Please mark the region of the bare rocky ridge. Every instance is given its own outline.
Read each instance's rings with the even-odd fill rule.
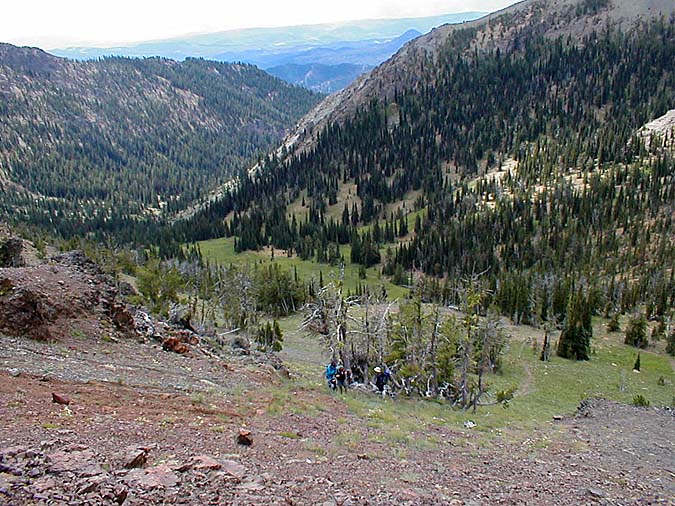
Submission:
[[[51,258],[47,263],[24,267],[0,268],[0,332],[11,335],[27,336],[35,339],[49,341],[77,334],[113,337],[117,332],[126,335],[136,335],[129,307],[118,299],[117,291],[99,269],[80,252],[71,252]]]
[[[475,21],[459,24],[443,25],[420,37],[409,42],[390,59],[369,73],[363,75],[342,91],[328,97],[302,118],[295,131],[286,138],[282,146],[302,151],[311,147],[317,134],[329,123],[340,122],[353,115],[356,110],[373,99],[384,100],[392,98],[396,89],[414,88],[420,79],[419,65],[425,61],[435,62],[452,32],[463,29],[475,29],[470,51],[498,49],[508,51],[523,31],[532,31],[550,38],[571,35],[573,40],[582,41],[585,36],[608,25],[626,30],[642,21],[663,16],[668,17],[675,12],[675,4],[668,0],[610,0],[610,6],[593,13],[577,15],[576,8],[585,4],[584,0],[526,0]]]
[[[675,109],[671,109],[664,115],[646,124],[638,131],[638,135],[643,138],[647,147],[650,148],[652,143],[656,138],[664,149],[675,150]]]

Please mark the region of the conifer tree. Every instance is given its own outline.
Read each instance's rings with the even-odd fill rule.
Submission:
[[[590,360],[590,341],[592,336],[591,313],[587,300],[580,288],[571,296],[568,304],[567,315],[561,335],[558,343],[557,354],[561,357],[576,360]]]

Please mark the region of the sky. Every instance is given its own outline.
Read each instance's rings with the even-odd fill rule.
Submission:
[[[418,17],[469,11],[493,11],[511,4],[515,0],[342,0],[336,1],[314,0],[54,0],[4,0],[0,15],[0,42],[41,47],[45,49],[63,48],[71,46],[97,46],[101,47],[168,38],[187,34],[216,32],[233,29],[257,27],[273,27],[325,23],[363,19]]]

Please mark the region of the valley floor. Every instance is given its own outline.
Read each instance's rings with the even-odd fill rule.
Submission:
[[[267,365],[242,355],[218,359],[194,351],[186,357],[162,351],[159,345],[128,340],[119,343],[75,338],[55,344],[0,337],[0,504],[178,504],[473,505],[510,504],[565,505],[596,504],[675,504],[675,417],[668,409],[641,408],[600,400],[585,401],[576,413],[563,413],[547,423],[519,427],[511,424],[492,430],[471,429],[444,414],[449,408],[430,403],[386,399],[363,393],[332,395],[323,386],[319,352],[306,337],[290,336],[284,356],[291,371],[291,378],[284,378]],[[252,446],[242,446],[235,441],[242,428],[251,432]],[[148,462],[138,470],[124,467],[140,454]],[[53,393],[71,400],[68,406],[51,402]]]

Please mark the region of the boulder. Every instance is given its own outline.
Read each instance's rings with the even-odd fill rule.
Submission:
[[[144,467],[147,461],[149,450],[148,448],[136,446],[128,446],[120,455],[120,460],[124,468],[131,469]]]
[[[251,431],[248,430],[244,428],[240,428],[239,432],[236,439],[237,443],[241,445],[248,446],[252,446],[253,442],[251,435]]]
[[[47,461],[49,465],[48,470],[49,473],[59,473],[70,472],[80,476],[89,477],[98,475],[104,473],[104,471],[97,461],[95,453],[90,449],[85,447],[85,449],[69,451],[67,450],[56,452],[47,456]]]
[[[167,351],[171,351],[180,354],[185,354],[190,351],[188,346],[180,341],[177,337],[172,336],[168,338],[163,341],[162,346],[163,350]]]
[[[138,469],[134,469],[126,476],[125,480],[131,484],[137,484],[144,488],[169,488],[178,485],[178,477],[168,464],[162,464],[144,470]]]
[[[47,297],[32,288],[18,286],[10,276],[3,276],[4,272],[0,272],[0,331],[10,335],[24,335],[33,339],[48,341],[54,339],[49,327],[56,317],[56,310]]]
[[[191,468],[197,470],[216,470],[221,468],[222,464],[212,457],[203,455],[192,457],[191,462]]]
[[[234,461],[230,460],[226,460],[222,462],[222,469],[225,473],[238,479],[242,479],[247,473],[247,469],[242,465]]]
[[[24,251],[24,241],[17,237],[9,237],[4,239],[0,238],[0,267],[24,267],[26,264],[22,254]]]
[[[52,402],[58,404],[65,405],[69,405],[71,401],[68,397],[64,396],[54,393],[52,393]]]

